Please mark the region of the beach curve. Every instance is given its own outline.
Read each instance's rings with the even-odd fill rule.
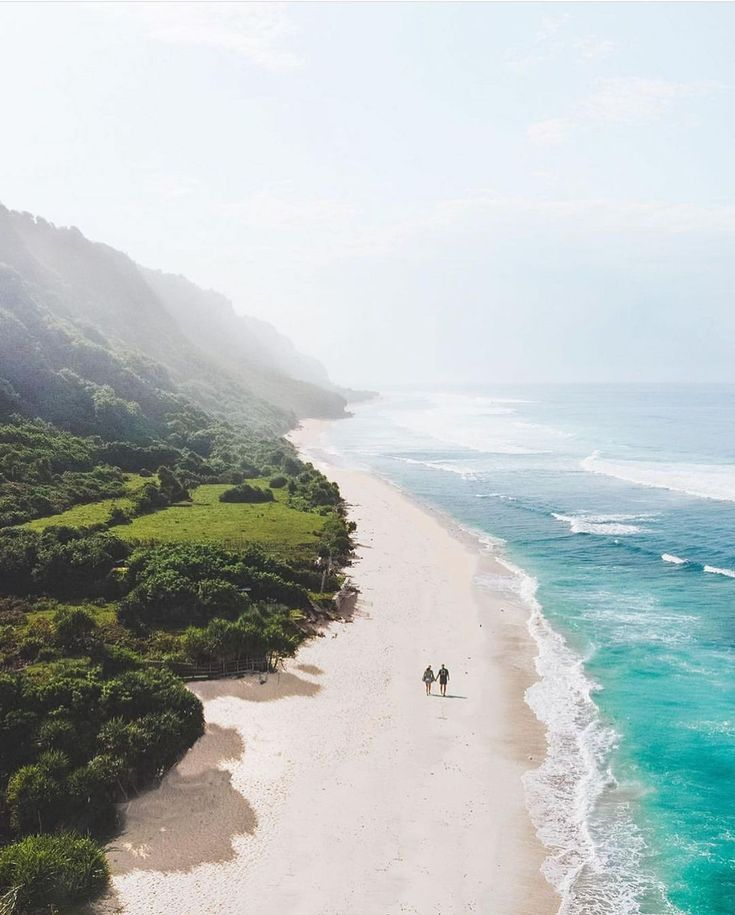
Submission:
[[[358,524],[359,550],[351,575],[362,593],[352,622],[338,623],[304,646],[281,677],[211,682],[193,687],[204,703],[209,739],[241,743],[238,755],[222,756],[210,747],[213,767],[227,775],[219,783],[223,792],[237,792],[244,800],[241,833],[229,835],[231,853],[212,855],[206,832],[190,831],[184,867],[176,869],[155,846],[155,828],[146,831],[158,869],[113,862],[116,911],[131,915],[160,913],[238,915],[269,905],[296,915],[341,915],[349,911],[378,915],[477,912],[492,915],[552,915],[561,902],[539,871],[546,854],[535,834],[526,808],[522,778],[546,753],[543,729],[524,701],[525,691],[535,678],[527,606],[516,596],[486,583],[507,573],[485,546],[417,505],[391,485],[368,474],[338,467],[317,451],[322,424],[307,422],[292,437],[300,449],[338,482]],[[451,668],[448,699],[424,697],[419,675],[428,662]],[[124,832],[113,843],[119,849],[130,843]],[[177,819],[175,794],[168,824]],[[180,765],[200,751],[197,744]],[[178,767],[163,781],[177,777]]]

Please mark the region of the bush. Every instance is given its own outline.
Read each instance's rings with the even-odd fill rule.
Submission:
[[[179,479],[169,468],[162,466],[158,470],[159,485],[161,493],[165,496],[169,503],[173,503],[192,500],[186,488]]]
[[[297,459],[292,457],[286,457],[283,462],[283,468],[284,472],[292,476],[298,475],[302,466],[301,462]]]
[[[114,506],[111,510],[107,523],[108,527],[131,523],[131,519],[124,509],[119,506]]]
[[[26,529],[11,529],[0,534],[0,588],[4,594],[27,594],[32,588],[32,572],[37,559],[37,555],[40,538],[36,532]]]
[[[67,780],[70,805],[75,820],[85,826],[93,826],[96,831],[107,830],[113,825],[115,818],[115,801],[117,797],[118,786],[124,777],[125,767],[122,760],[109,756],[99,755],[92,758],[87,764],[76,769]]]
[[[207,619],[218,617],[225,619],[232,619],[239,615],[248,605],[248,598],[240,589],[226,580],[216,579],[206,579],[199,582],[196,587],[199,604],[202,616]]]
[[[58,646],[71,653],[85,652],[95,645],[97,641],[95,637],[97,625],[92,616],[82,608],[74,607],[61,607],[54,615],[55,640]]]
[[[188,621],[197,614],[198,600],[194,583],[173,569],[164,568],[159,570],[155,569],[120,602],[118,610],[118,619],[121,624],[135,628],[150,625],[155,622],[175,623]]]
[[[276,475],[269,481],[269,485],[272,489],[283,488],[288,482],[287,478],[282,475]]]
[[[49,718],[45,720],[39,729],[36,742],[40,751],[60,751],[71,759],[83,754],[87,748],[78,728],[66,717]]]
[[[273,493],[269,490],[266,490],[246,484],[241,484],[224,491],[219,498],[220,502],[241,503],[261,503],[274,501]]]
[[[133,510],[134,514],[139,515],[149,513],[168,504],[167,499],[156,484],[152,482],[147,482],[133,499]]]
[[[42,761],[45,756],[63,756],[57,751],[51,751],[42,756],[38,763],[22,767],[15,772],[9,781],[6,796],[6,804],[10,817],[10,823],[13,831],[20,834],[53,829],[63,818],[65,797],[59,775],[63,774],[53,767],[45,765]]]
[[[40,536],[31,578],[35,589],[54,596],[64,598],[101,596],[108,588],[108,581],[111,570],[129,554],[129,546],[109,532],[91,534],[70,528],[54,527],[45,530]]]
[[[37,619],[28,623],[24,634],[17,644],[17,653],[19,657],[31,661],[37,658],[39,653],[43,650],[53,646],[55,639],[55,631],[47,619]]]
[[[255,600],[274,600],[291,607],[303,609],[309,606],[307,590],[300,585],[285,580],[280,576],[271,572],[259,572],[252,571],[250,575],[250,597]]]
[[[64,909],[70,905],[91,900],[100,894],[109,882],[109,871],[103,851],[90,839],[70,833],[63,834],[29,836],[21,841],[0,849],[0,892],[15,896],[15,904],[8,911],[16,913],[52,906]]]
[[[241,461],[239,468],[241,474],[243,478],[258,478],[261,474],[260,469],[252,463],[248,461]]]

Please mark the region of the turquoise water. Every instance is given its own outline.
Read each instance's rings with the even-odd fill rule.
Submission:
[[[505,584],[521,591],[535,610],[529,625],[539,647],[540,683],[529,693],[529,702],[548,728],[550,747],[547,763],[527,779],[529,806],[550,852],[545,871],[564,897],[561,911],[570,915],[681,913],[720,915],[735,913],[735,395],[733,387],[690,386],[624,387],[533,386],[390,394],[357,410],[355,417],[332,427],[328,445],[352,464],[369,467],[473,529],[504,540],[503,552],[517,568]]]

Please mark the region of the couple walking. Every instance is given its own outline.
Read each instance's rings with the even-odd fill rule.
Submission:
[[[449,677],[449,671],[443,663],[437,675],[435,675],[430,664],[426,669],[422,677],[426,690],[426,695],[431,695],[432,684],[437,680],[439,681],[441,695],[446,697],[446,690]]]

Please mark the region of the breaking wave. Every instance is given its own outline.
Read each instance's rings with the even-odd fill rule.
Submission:
[[[657,898],[661,913],[677,913],[665,898],[665,888],[641,867],[646,845],[629,812],[628,802],[612,800],[617,784],[609,767],[609,757],[619,738],[615,731],[603,723],[592,695],[599,687],[585,674],[584,661],[549,624],[536,597],[537,580],[508,561],[498,560],[512,573],[516,591],[530,609],[528,628],[539,651],[535,661],[539,680],[526,691],[526,702],[546,728],[547,754],[541,766],[524,774],[524,782],[529,810],[538,834],[549,853],[542,872],[562,897],[559,915],[640,915],[642,898]],[[606,808],[604,818],[596,815],[601,804]]]
[[[707,565],[703,565],[704,572],[723,576],[731,578],[735,578],[735,570]]]
[[[735,465],[723,464],[693,464],[614,460],[600,458],[600,453],[596,451],[584,458],[580,463],[582,469],[589,472],[608,476],[638,485],[669,490],[700,498],[725,501],[735,501]]]
[[[597,515],[584,513],[576,515],[568,515],[560,513],[552,513],[553,517],[558,520],[567,523],[571,532],[577,534],[591,534],[611,536],[624,536],[643,532],[645,529],[631,522],[642,520],[651,516],[643,516],[627,514],[603,514]]]

